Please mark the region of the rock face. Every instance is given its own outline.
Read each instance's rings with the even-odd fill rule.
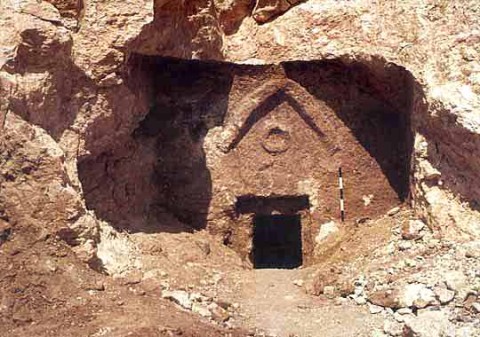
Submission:
[[[406,198],[409,188],[409,174],[408,159],[411,155],[409,123],[411,77],[399,68],[390,67],[378,78],[359,63],[347,64],[332,62],[291,63],[280,66],[237,66],[215,63],[204,64],[145,57],[137,54],[130,59],[130,72],[135,83],[144,80],[142,84],[152,92],[149,113],[128,139],[101,156],[90,156],[79,163],[79,177],[82,182],[88,207],[119,228],[136,231],[154,224],[163,224],[167,212],[194,228],[208,230],[231,238],[229,245],[246,258],[251,252],[252,227],[258,216],[297,216],[301,218],[304,262],[311,263],[319,223],[339,218],[338,171],[342,170],[346,186],[344,198],[348,200],[348,219],[352,221],[359,218],[378,217]],[[397,125],[396,132],[382,132],[393,123]],[[384,85],[391,88],[388,93],[380,90]],[[163,78],[147,77],[162,72]],[[368,205],[364,201],[364,195],[371,195]],[[370,76],[372,83],[364,83],[363,79]],[[391,107],[381,102],[388,97]],[[360,118],[356,113],[356,108],[363,111]]]
[[[316,0],[303,1],[263,0],[128,1],[120,6],[114,1],[8,0],[0,2],[0,246],[24,229],[63,239],[88,264],[96,266],[100,224],[131,232],[188,231],[202,227],[222,236],[225,242],[246,257],[251,251],[252,214],[282,212],[267,205],[259,212],[244,212],[238,202],[243,197],[308,197],[308,205],[295,212],[307,225],[302,238],[306,257],[313,248],[322,223],[338,219],[337,169],[345,169],[345,203],[349,219],[378,216],[405,200],[436,237],[456,241],[480,238],[480,179],[479,57],[480,31],[477,0],[420,4],[416,1],[388,2]],[[426,230],[411,222],[404,229],[404,238],[415,242]],[[462,287],[452,280],[446,283],[452,291]],[[447,302],[450,293],[441,296]]]
[[[141,218],[142,209],[156,207],[149,200],[163,192],[152,189],[148,170],[144,170],[142,176],[119,172],[140,162],[146,168],[153,166],[154,156],[140,148],[138,139],[131,138],[132,133],[147,114],[152,103],[148,97],[154,92],[145,74],[131,74],[131,69],[125,61],[133,52],[152,55],[263,63],[302,60],[322,60],[327,53],[348,65],[354,60],[372,74],[368,84],[362,84],[372,96],[377,89],[379,101],[391,103],[393,109],[408,109],[412,119],[410,130],[416,141],[405,139],[401,143],[406,147],[416,145],[412,157],[416,168],[410,194],[420,215],[434,228],[445,235],[458,233],[457,228],[465,235],[478,235],[475,207],[454,202],[455,196],[468,200],[476,200],[476,187],[470,183],[467,190],[458,177],[459,172],[470,181],[475,181],[475,136],[478,125],[473,109],[477,106],[478,74],[471,63],[475,59],[478,35],[474,28],[462,31],[462,25],[455,25],[456,7],[446,5],[442,19],[438,15],[439,9],[431,9],[405,4],[400,8],[378,7],[385,17],[394,18],[399,9],[409,14],[401,25],[393,20],[382,31],[395,28],[394,39],[378,35],[376,45],[382,47],[374,52],[370,42],[366,42],[375,32],[376,16],[358,15],[363,7],[368,14],[366,3],[339,4],[311,1],[297,6],[278,18],[273,18],[289,9],[295,2],[257,1],[255,5],[245,2],[212,3],[207,1],[184,4],[165,2],[130,4],[121,8],[105,3],[48,2],[2,2],[2,26],[8,27],[2,34],[2,66],[1,79],[3,125],[8,128],[12,119],[5,120],[5,114],[14,114],[43,129],[51,136],[65,156],[65,169],[79,198],[84,198],[82,192],[75,165],[77,161],[83,166],[92,161],[103,161],[108,168],[107,175],[124,175],[120,182],[112,182],[109,189],[114,195],[112,209],[123,203],[133,203],[137,218]],[[447,60],[458,73],[452,74],[447,95],[446,69],[423,60],[430,47],[423,42],[431,32],[438,32],[447,32],[435,45],[443,47],[453,43],[454,47]],[[393,83],[382,86],[389,91],[378,91],[381,84],[394,79],[396,66],[388,70],[382,57],[407,69],[413,76],[413,82],[402,87],[410,92],[409,101],[400,106]],[[250,109],[239,111],[229,109],[222,125],[228,135],[236,126],[234,119],[240,121],[248,116]],[[300,67],[293,64],[287,70],[287,77],[298,81],[315,96],[314,83],[301,75]],[[423,13],[428,19],[424,23],[425,38],[412,34],[419,25],[415,13]],[[214,176],[220,157],[207,150],[209,168]],[[128,185],[135,185],[148,202],[132,199],[132,192]],[[259,87],[253,101],[277,88],[273,83],[271,89]],[[97,170],[82,179],[86,185],[95,185],[92,174],[103,180]],[[466,143],[471,144],[471,157],[458,154]],[[258,21],[273,20],[269,25],[255,26],[248,12]],[[115,168],[107,164],[106,153],[117,157]],[[474,3],[462,5],[462,13],[468,16]],[[329,32],[323,40],[315,37],[322,30]],[[428,81],[428,91],[418,90],[424,81]],[[205,141],[205,145],[219,137],[212,134]],[[246,104],[232,98],[230,106]],[[316,68],[304,68],[305,73],[314,74]],[[313,186],[316,181],[306,179],[304,185]],[[212,186],[213,195],[220,194],[217,187]],[[78,25],[67,24],[69,19],[78,21]],[[384,165],[384,160],[377,157],[376,164]],[[392,44],[395,40],[401,48],[396,50]],[[344,23],[331,29],[338,20]],[[231,84],[234,92],[237,85],[234,80]],[[374,193],[373,204],[380,197]],[[213,200],[211,209],[219,208]],[[167,27],[184,27],[174,31]],[[256,37],[247,39],[254,31]],[[338,110],[332,101],[329,106]],[[361,103],[352,101],[352,107]],[[228,34],[222,37],[222,29]]]
[[[252,17],[259,23],[264,23],[287,11],[289,9],[294,5],[300,2],[302,0],[257,0],[255,6],[252,13]]]

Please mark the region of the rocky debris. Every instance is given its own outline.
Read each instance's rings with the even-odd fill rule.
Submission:
[[[397,243],[397,249],[392,256],[410,256],[402,259],[398,262],[393,259],[383,266],[387,270],[377,274],[366,274],[369,279],[368,284],[374,284],[373,289],[367,291],[368,307],[372,314],[377,314],[380,307],[386,318],[385,329],[384,333],[390,336],[455,336],[461,331],[468,331],[467,336],[478,329],[469,324],[476,321],[474,317],[480,309],[477,292],[479,281],[478,271],[479,261],[475,258],[470,257],[466,252],[476,246],[470,242],[455,245],[450,242],[441,242],[431,237],[428,233],[417,239],[406,240],[399,230],[391,243]],[[389,279],[388,277],[418,266],[422,267],[414,272],[398,278]],[[402,250],[398,244],[402,242],[408,242],[412,244],[408,250]],[[429,255],[429,251],[436,251],[440,248],[444,250],[441,254]],[[388,268],[388,264],[394,263],[395,267]],[[415,262],[412,267],[410,260]],[[385,249],[386,256],[390,256]]]
[[[380,336],[422,336],[426,333],[420,329],[421,320],[430,314],[425,314],[415,321],[418,312],[436,311],[441,312],[432,318],[440,328],[432,328],[435,332],[451,329],[455,331],[477,331],[468,325],[475,320],[479,307],[478,292],[480,281],[480,261],[474,256],[478,247],[474,242],[456,243],[436,238],[425,224],[416,220],[403,220],[395,218],[397,225],[393,227],[391,241],[377,251],[376,258],[382,261],[375,272],[362,270],[362,276],[349,283],[353,286],[346,298],[359,305],[366,305],[371,314],[383,316],[388,321],[385,325],[386,332],[376,332]],[[327,278],[327,272],[317,277],[317,284],[324,285],[321,292],[329,297],[339,295],[339,285],[348,278],[349,272],[345,272],[349,266]],[[335,298],[336,305],[343,305],[339,298]],[[407,321],[410,326],[406,326]]]
[[[197,293],[192,293],[182,290],[164,290],[161,297],[170,300],[187,310],[189,310],[203,317],[208,318],[218,323],[225,323],[231,318],[232,312],[236,307],[228,302],[218,300],[220,301],[215,301],[211,298]]]

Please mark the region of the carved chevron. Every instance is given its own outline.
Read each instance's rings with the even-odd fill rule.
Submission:
[[[235,148],[250,130],[254,124],[267,115],[277,106],[283,102],[287,102],[298,114],[301,118],[315,133],[321,141],[326,143],[328,147],[332,147],[324,133],[307,110],[305,98],[297,99],[295,91],[300,92],[305,96],[309,97],[309,94],[299,85],[291,80],[278,80],[270,81],[264,84],[242,100],[236,109],[232,111],[226,121],[223,132],[224,138],[220,147],[222,151],[226,153]],[[317,110],[325,108],[312,100],[308,100]]]

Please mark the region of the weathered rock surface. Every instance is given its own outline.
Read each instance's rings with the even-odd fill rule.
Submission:
[[[121,243],[129,234],[115,236],[111,225],[118,220],[117,229],[131,229],[134,234],[155,232],[159,228],[173,232],[188,232],[190,228],[165,207],[167,183],[159,188],[158,180],[169,182],[168,173],[192,170],[202,161],[186,159],[203,157],[203,146],[193,146],[196,157],[173,145],[167,150],[187,165],[180,169],[166,165],[158,152],[166,143],[144,140],[137,130],[151,109],[155,109],[151,75],[133,71],[137,55],[266,65],[294,61],[330,60],[345,65],[361,65],[377,78],[388,77],[394,67],[400,67],[413,76],[410,91],[413,115],[411,120],[412,154],[405,162],[412,162],[410,195],[417,220],[409,221],[401,231],[405,243],[394,253],[406,254],[424,249],[437,254],[447,239],[454,243],[480,238],[480,215],[477,207],[480,196],[480,69],[478,65],[480,37],[478,0],[457,2],[439,1],[420,4],[416,1],[389,2],[316,0],[302,1],[267,0],[189,1],[130,1],[119,4],[113,1],[33,0],[5,0],[0,3],[0,189],[0,236],[2,277],[1,286],[17,282],[1,299],[2,323],[33,329],[40,316],[35,310],[48,307],[44,299],[31,289],[51,282],[44,276],[62,269],[46,258],[40,263],[24,252],[53,238],[59,238],[77,253],[68,264],[75,270],[76,258],[98,270],[121,274],[134,264],[140,264],[133,255],[143,248],[153,261],[156,254],[170,255],[171,261],[195,263],[217,255],[209,245],[184,236],[183,254],[162,249],[157,242],[148,241],[148,248]],[[413,256],[401,257],[409,263],[392,267],[385,277],[390,281],[424,267],[426,283],[413,282],[390,292],[376,290],[366,297],[363,290],[354,296],[359,303],[370,302],[386,308],[428,308],[433,305],[454,306],[471,297],[468,304],[470,313],[478,310],[474,281],[479,275],[474,263],[479,257],[478,246],[473,245],[462,252],[454,251],[434,261],[434,266],[443,264],[438,273]],[[423,309],[416,318],[404,315],[409,334],[419,336],[448,335],[451,327],[442,313]],[[338,290],[338,275],[322,275],[311,285],[313,293],[322,293],[327,286]],[[56,299],[72,284],[74,276],[67,276],[61,285],[53,285],[51,297]],[[468,268],[446,272],[448,264],[455,265],[454,253],[462,253],[469,261],[462,261]],[[190,102],[201,102],[204,97],[218,93],[206,85],[207,90],[192,93]],[[401,335],[402,329],[397,321],[384,329],[392,335]],[[80,296],[61,310],[85,306],[85,299]],[[86,202],[87,196],[100,202],[104,213],[94,210]],[[206,137],[195,129],[183,131],[182,137]],[[191,310],[209,318],[204,307],[194,303]],[[17,279],[26,279],[35,274],[34,287],[30,288]],[[167,177],[156,177],[155,165],[165,167]],[[23,292],[28,305],[18,307],[18,294]],[[197,125],[218,123],[202,115]],[[392,88],[383,86],[376,94],[388,95]],[[215,313],[219,322],[227,320],[226,312]],[[173,107],[178,101],[176,97],[163,97]],[[183,191],[179,195],[193,202],[199,201]],[[55,251],[53,242],[50,254],[69,254],[64,250]],[[105,333],[96,322],[98,331],[88,330],[92,335]],[[302,189],[318,189],[307,182]],[[137,331],[139,335],[159,332]],[[150,279],[162,274],[157,269]],[[368,204],[380,196],[368,197]],[[184,125],[179,117],[174,123]],[[211,177],[206,174],[201,177],[206,181]],[[228,233],[221,233],[228,243]],[[62,317],[49,317],[61,321]]]

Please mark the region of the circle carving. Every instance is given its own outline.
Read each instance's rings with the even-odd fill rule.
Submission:
[[[289,132],[276,127],[269,130],[265,136],[262,142],[262,146],[265,151],[273,155],[283,153],[287,151],[290,147],[291,139]]]

